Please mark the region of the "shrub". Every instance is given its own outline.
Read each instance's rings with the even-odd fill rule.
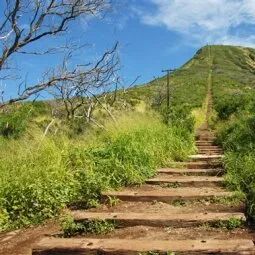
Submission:
[[[179,127],[185,129],[187,129],[188,132],[193,132],[195,123],[195,119],[194,118],[191,114],[192,107],[188,104],[182,104],[184,105],[179,105],[168,107],[170,108],[165,107],[161,110],[163,117],[164,123],[169,124],[167,125]]]
[[[239,110],[245,109],[245,108],[250,100],[250,98],[248,95],[241,93],[237,93],[233,94],[225,94],[221,95],[219,99],[216,101],[215,108],[218,114],[218,117],[223,120],[227,120],[231,115]]]
[[[22,106],[21,106],[17,109],[11,109],[6,113],[0,115],[0,135],[1,135],[6,138],[10,138],[11,137],[16,138],[20,137],[22,133],[24,133],[28,124],[29,120],[32,115],[32,113],[33,109],[29,106],[24,105]]]

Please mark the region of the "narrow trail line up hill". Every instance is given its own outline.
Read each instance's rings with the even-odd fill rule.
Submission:
[[[132,187],[119,191],[106,192],[101,195],[105,201],[110,198],[122,200],[114,206],[103,204],[98,208],[85,211],[75,209],[71,212],[75,222],[83,222],[89,220],[105,220],[115,223],[118,228],[106,234],[96,235],[89,234],[67,239],[52,237],[44,238],[34,246],[32,255],[93,254],[114,254],[118,255],[137,254],[255,254],[254,246],[251,235],[245,226],[245,217],[242,204],[230,202],[234,199],[234,194],[225,190],[223,184],[224,169],[222,165],[223,150],[214,144],[215,133],[209,130],[206,122],[196,133],[196,143],[198,150],[198,155],[191,155],[189,162],[177,164],[180,168],[171,168],[159,169],[156,177],[148,180],[145,184],[139,187]],[[211,84],[209,76],[207,107],[207,121],[212,107]],[[237,226],[233,227],[237,222]],[[240,223],[244,223],[241,227]]]

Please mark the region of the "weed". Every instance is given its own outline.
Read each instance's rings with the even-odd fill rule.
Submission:
[[[117,225],[113,222],[115,221],[97,220],[99,219],[88,220],[80,222],[75,222],[73,218],[69,215],[67,218],[62,221],[61,228],[63,232],[63,234],[65,238],[70,237],[77,235],[92,233],[97,234],[103,234],[115,230],[116,226]]]
[[[245,198],[245,194],[242,192],[233,192],[235,193],[229,196],[215,197],[213,197],[206,200],[209,201],[211,203],[226,205],[239,205],[243,202]]]
[[[177,199],[179,200],[174,200],[173,203],[173,205],[177,207],[181,207],[186,206],[186,202],[183,200],[181,199]]]
[[[159,202],[157,200],[153,200],[151,203],[153,205],[155,205]]]
[[[99,201],[100,200],[96,199],[90,198],[92,199],[88,199],[87,203],[87,207],[90,208],[95,208],[99,207]]]
[[[228,219],[230,220],[224,221],[220,220],[213,223],[209,224],[211,227],[225,229],[232,230],[236,228],[240,228],[244,223],[243,219],[233,217],[233,218]]]
[[[73,218],[74,217],[68,216],[62,221],[61,225],[61,229],[65,238],[71,237],[75,235],[84,233],[84,228],[83,224],[79,223],[76,223]]]
[[[108,200],[110,207],[113,207],[119,204],[120,202],[121,204],[121,200],[119,198],[115,197],[108,196]]]
[[[159,185],[163,188],[177,188],[181,187],[180,183],[176,182],[174,183],[164,183]]]

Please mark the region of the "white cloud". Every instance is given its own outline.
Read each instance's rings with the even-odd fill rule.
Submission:
[[[176,32],[182,35],[188,44],[195,44],[199,45],[207,43],[235,44],[253,46],[255,45],[255,37],[248,33],[247,29],[244,29],[244,25],[250,25],[255,27],[255,0],[148,0],[154,5],[153,12],[146,11],[144,10],[139,12],[139,16],[144,24],[156,26],[164,26],[168,29]]]

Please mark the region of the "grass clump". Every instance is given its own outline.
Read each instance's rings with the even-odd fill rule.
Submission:
[[[114,221],[110,221],[94,219],[92,220],[87,220],[80,222],[75,222],[73,218],[71,216],[67,216],[62,222],[61,227],[61,229],[65,238],[69,238],[78,235],[93,233],[94,234],[104,234],[113,231],[117,227]]]
[[[233,217],[226,221],[217,221],[213,223],[210,224],[211,227],[223,229],[232,230],[238,228],[239,228],[244,225],[244,221],[242,219]]]

